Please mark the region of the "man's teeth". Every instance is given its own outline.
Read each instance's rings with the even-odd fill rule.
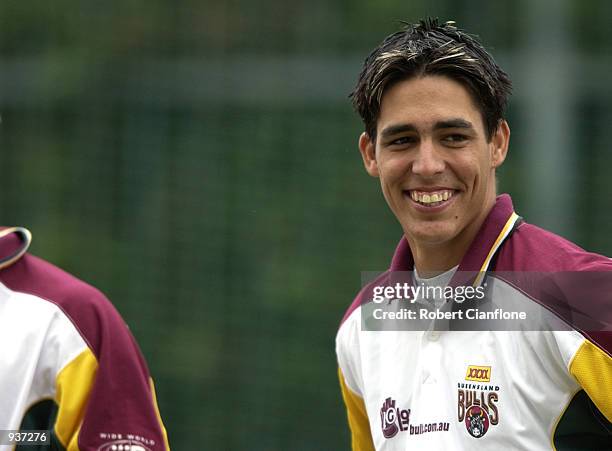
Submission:
[[[453,191],[449,190],[442,190],[444,191],[431,192],[427,192],[410,191],[410,195],[413,200],[420,203],[429,205],[430,204],[446,201],[453,196]]]

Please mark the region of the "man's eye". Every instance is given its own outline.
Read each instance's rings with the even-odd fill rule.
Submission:
[[[400,137],[390,142],[389,145],[405,145],[412,144],[416,142],[416,138],[412,137]]]
[[[444,137],[443,140],[444,141],[448,143],[456,145],[457,144],[462,144],[466,142],[469,138],[465,135],[459,134],[452,134]]]

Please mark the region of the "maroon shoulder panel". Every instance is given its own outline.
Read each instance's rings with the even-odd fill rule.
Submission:
[[[98,369],[88,401],[79,439],[79,446],[82,451],[96,450],[108,441],[100,437],[100,433],[114,433],[139,435],[150,441],[144,444],[154,451],[165,449],[161,428],[155,410],[149,383],[149,373],[145,361],[135,340],[117,311],[101,292],[49,263],[31,255],[27,254],[13,265],[0,271],[0,281],[14,291],[31,294],[55,304],[64,311],[92,350],[98,361]],[[19,240],[14,234],[0,240],[0,256],[20,246]]]
[[[572,271],[612,271],[612,260],[607,257],[588,252],[571,242],[555,234],[528,223],[523,222],[512,234],[500,251],[496,267],[498,271]]]
[[[355,310],[361,305],[372,298],[373,290],[374,286],[386,285],[388,281],[391,272],[408,271],[412,271],[414,263],[411,251],[407,241],[403,236],[399,242],[394,252],[389,270],[383,273],[367,285],[361,289],[345,313],[340,323],[341,326],[351,314]]]
[[[372,298],[374,286],[383,286],[387,285],[389,277],[389,271],[386,271],[379,276],[374,280],[360,290],[360,291],[345,313],[340,323],[340,326],[346,321],[353,311],[354,311],[363,304],[368,302]]]
[[[581,332],[612,356],[612,291],[612,259],[607,257],[586,251],[565,239],[533,225],[522,223],[508,239],[499,252],[495,268],[497,274],[507,273],[511,282],[535,300],[551,310]],[[588,327],[596,323],[596,328]]]

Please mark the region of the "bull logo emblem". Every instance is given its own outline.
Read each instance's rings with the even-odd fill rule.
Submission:
[[[465,421],[466,427],[468,431],[472,436],[476,438],[480,438],[484,436],[488,430],[490,424],[489,417],[486,411],[479,406],[474,405],[469,408],[466,413]]]

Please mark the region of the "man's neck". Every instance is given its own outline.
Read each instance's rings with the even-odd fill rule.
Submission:
[[[410,247],[413,256],[415,267],[419,273],[427,277],[433,277],[447,271],[460,264],[485,220],[495,204],[495,198],[493,198],[488,207],[484,209],[477,219],[470,224],[456,236],[451,240],[437,243],[425,242],[413,239],[409,236],[405,235]]]
[[[454,267],[459,265],[468,248],[471,241],[467,242],[455,243],[450,247],[448,242],[437,245],[420,245],[412,242],[407,238],[410,245],[414,260],[416,269],[423,277],[430,278],[447,271]]]

